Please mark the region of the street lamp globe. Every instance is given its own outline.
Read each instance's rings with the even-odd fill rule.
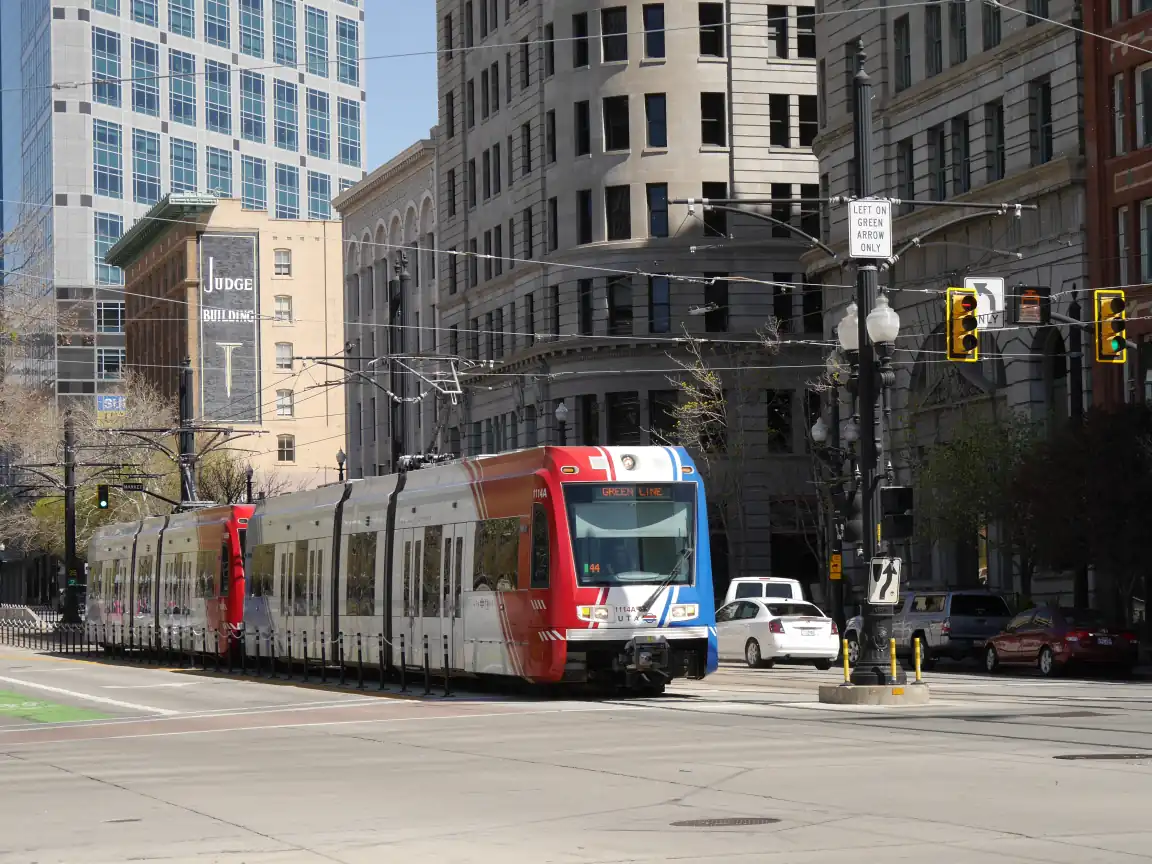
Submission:
[[[848,306],[844,317],[837,326],[837,335],[840,346],[845,351],[854,352],[859,350],[858,310],[855,302],[851,302]]]
[[[811,428],[811,434],[813,442],[817,444],[823,444],[827,441],[829,429],[821,415]]]
[[[555,407],[555,418],[560,423],[565,423],[568,417],[569,411],[565,403],[562,401]]]
[[[842,437],[845,442],[851,444],[856,442],[859,438],[859,427],[854,419],[850,419],[844,423],[842,431]]]
[[[337,450],[336,459],[339,467],[343,467],[346,463],[347,458],[345,453],[341,448]]]
[[[887,294],[881,293],[877,298],[874,306],[866,318],[866,327],[870,339],[874,344],[887,343],[894,343],[899,334],[900,326],[900,320],[898,314],[890,305]]]

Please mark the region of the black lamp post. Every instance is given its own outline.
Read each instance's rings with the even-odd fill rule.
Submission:
[[[336,458],[338,465],[338,482],[344,482],[344,476],[346,459],[346,455],[342,449],[337,450]]]
[[[566,423],[569,412],[569,410],[562,400],[555,408],[555,415],[558,425],[558,442],[560,446],[566,446]]]
[[[248,465],[245,470],[246,480],[246,503],[251,504],[253,503],[253,469],[251,465]]]

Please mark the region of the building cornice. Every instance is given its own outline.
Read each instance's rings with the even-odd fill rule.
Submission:
[[[342,216],[354,211],[374,198],[382,191],[400,180],[405,179],[418,171],[433,165],[435,160],[435,142],[430,139],[422,139],[411,146],[388,162],[380,166],[362,180],[333,199],[333,206]]]
[[[107,253],[104,259],[106,263],[127,270],[162,235],[176,223],[196,220],[216,207],[218,200],[215,196],[192,193],[178,193],[165,196],[136,221],[133,225]]]

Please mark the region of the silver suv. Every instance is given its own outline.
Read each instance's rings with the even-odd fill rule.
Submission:
[[[979,655],[987,639],[1001,632],[1011,618],[1009,607],[1002,595],[980,590],[958,590],[954,591],[914,591],[903,596],[893,615],[893,638],[897,639],[897,656],[912,657],[913,639],[920,638],[923,668],[930,669],[939,657],[949,657],[956,660]],[[858,655],[858,637],[862,627],[862,618],[856,615],[846,623],[845,637],[848,641],[850,662],[855,665]]]

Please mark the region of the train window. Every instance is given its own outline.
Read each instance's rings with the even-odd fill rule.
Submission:
[[[473,590],[515,590],[518,586],[518,558],[520,521],[517,517],[484,520],[477,524],[474,559]]]
[[[288,598],[290,585],[288,577],[289,569],[287,565],[287,556],[285,552],[281,552],[280,557],[280,578],[279,582],[280,612],[281,616],[287,616],[289,612]]]
[[[309,600],[310,588],[308,581],[309,567],[310,563],[307,557],[307,541],[296,541],[295,555],[289,557],[293,562],[293,576],[294,614],[298,616],[305,616],[310,614],[310,607]]]
[[[404,617],[411,617],[410,601],[411,593],[410,587],[411,579],[411,557],[412,545],[411,541],[406,541],[404,545],[403,578],[403,613]]]
[[[532,558],[531,587],[537,589],[549,587],[550,553],[550,541],[546,507],[542,504],[536,502],[533,506],[532,531]]]
[[[422,558],[422,540],[416,540],[414,545],[413,564],[413,571],[411,607],[411,615],[416,616],[421,615],[420,589],[422,582],[421,578]]]
[[[443,614],[447,617],[453,617],[452,576],[452,540],[449,536],[444,545],[442,591],[442,606]]]
[[[227,597],[230,591],[232,563],[230,559],[230,544],[226,538],[221,547],[219,567],[220,577],[220,596]]]
[[[440,617],[440,576],[440,555],[443,537],[443,526],[433,526],[425,528],[425,545],[422,569],[423,575],[423,600],[422,617]]]
[[[462,585],[464,572],[463,565],[464,537],[456,537],[455,565],[455,586],[454,617],[458,618],[462,617],[461,599]]]
[[[273,595],[275,556],[275,550],[273,544],[265,544],[254,548],[249,568],[248,581],[249,594],[254,597],[269,596]],[[283,605],[280,611],[283,615]]]
[[[216,580],[216,568],[219,562],[217,557],[212,551],[198,551],[196,555],[196,569],[194,581],[194,597],[199,598],[206,598],[214,596]]]
[[[322,594],[323,578],[322,580],[324,555],[322,549],[317,549],[316,554],[312,596],[311,599],[311,615],[318,616],[322,614]]]
[[[349,616],[371,616],[375,614],[375,572],[377,537],[373,532],[348,536],[348,544],[346,609]]]

